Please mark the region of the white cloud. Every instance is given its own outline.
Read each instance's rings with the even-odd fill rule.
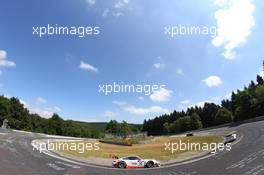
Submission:
[[[88,5],[93,6],[96,2],[96,0],[86,0],[86,2]]]
[[[120,106],[123,106],[127,104],[126,102],[122,101],[113,101],[113,104]]]
[[[56,106],[55,105],[54,109],[59,112],[61,111],[61,108],[60,108]]]
[[[185,104],[183,105],[188,104],[191,102],[189,99],[188,99],[181,101],[181,104]]]
[[[37,103],[42,104],[46,104],[47,102],[44,98],[40,97],[37,97],[36,100]]]
[[[157,69],[163,69],[167,66],[165,64],[161,63],[157,63],[153,64],[153,67]]]
[[[103,17],[107,17],[109,13],[110,9],[109,11],[109,8],[105,8],[102,15]]]
[[[260,71],[260,73],[258,75],[262,77],[264,77],[264,71]]]
[[[48,118],[52,117],[53,114],[56,113],[60,112],[61,110],[62,109],[56,106],[55,107],[41,108],[37,108],[31,105],[25,101],[20,99],[19,98],[20,103],[21,103],[28,109],[31,114],[37,114],[42,117],[44,118]],[[44,100],[44,99],[40,97],[35,100],[39,100],[39,102],[43,103],[45,102],[46,104],[46,100]]]
[[[5,59],[7,56],[7,52],[3,50],[0,50],[0,59]]]
[[[29,107],[30,114],[31,113],[35,113],[41,116],[42,117],[47,118],[51,118],[54,113],[57,113],[61,111],[61,109],[57,107],[47,108],[37,108]]]
[[[83,117],[81,118],[77,118],[78,121],[91,123],[100,122],[104,122],[95,118],[97,117]]]
[[[6,59],[7,57],[7,52],[3,50],[0,50],[0,66],[8,67],[12,67],[16,66],[15,62],[10,61]]]
[[[227,59],[236,59],[237,54],[234,50],[239,47],[246,43],[247,38],[250,36],[252,28],[255,24],[254,16],[253,15],[254,9],[254,5],[251,0],[215,0],[215,4],[221,8],[215,12],[215,18],[217,22],[218,33],[216,37],[212,39],[212,43],[215,47],[219,47],[224,46],[224,52],[221,54]]]
[[[232,93],[227,93],[229,94],[224,95],[224,99],[231,99]]]
[[[55,112],[56,111],[48,109],[34,108],[29,108],[30,113],[33,114],[37,114],[42,117],[45,118],[51,118],[52,116]]]
[[[23,100],[19,99],[20,103],[24,105],[25,108],[26,106],[26,108],[30,106]]]
[[[188,108],[195,107],[195,106],[200,107],[204,107],[205,103],[217,103],[215,101],[207,100],[205,101],[203,101],[197,102],[193,104],[188,106]]]
[[[193,105],[189,106],[192,107],[196,106],[200,107],[204,107],[205,103],[208,103],[210,101],[200,101],[202,102],[198,102]]]
[[[114,5],[115,8],[122,8],[126,6],[130,1],[131,0],[118,0]]]
[[[143,96],[139,96],[138,99],[140,100],[144,100],[144,97]]]
[[[148,108],[140,108],[133,106],[126,106],[122,109],[132,114],[139,115],[153,114],[162,113],[169,113],[169,110],[161,107],[159,106],[152,106]]]
[[[117,116],[117,114],[111,111],[105,111],[104,116],[106,117],[113,118]]]
[[[180,110],[187,110],[189,108],[196,107],[194,106],[200,107],[204,107],[205,103],[213,103],[217,104],[217,101],[219,100],[214,101],[216,100],[208,100],[200,101],[192,103],[191,102],[191,101],[187,99],[187,100],[182,101],[180,105],[176,107]],[[212,99],[214,99],[213,97]]]
[[[110,16],[112,16],[118,18],[124,16],[125,10],[129,8],[125,8],[129,5],[130,1],[131,0],[116,0],[109,5],[105,5],[102,7],[95,8],[95,10],[100,12],[102,17],[104,18]],[[85,0],[85,1],[88,5],[90,7],[94,6],[98,1],[96,0]]]
[[[165,108],[163,108],[159,106],[153,106],[144,108],[140,107],[136,107],[125,102],[121,101],[113,101],[113,103],[120,107],[123,110],[128,112],[132,114],[138,115],[153,114],[169,113],[169,110]]]
[[[155,102],[160,102],[169,101],[172,95],[173,91],[163,88],[159,89],[161,90],[154,91],[150,96],[150,99]]]
[[[210,76],[207,78],[201,81],[204,83],[209,87],[216,87],[220,85],[221,83],[222,85],[222,81],[220,77],[214,75]]]
[[[118,18],[119,17],[123,16],[125,15],[121,12],[113,12],[112,14],[113,16]]]
[[[182,69],[178,69],[177,72],[178,75],[184,75],[183,70]]]
[[[89,64],[82,61],[81,62],[79,67],[81,68],[81,69],[93,72],[98,72],[98,69],[95,67]]]
[[[222,99],[219,97],[212,97],[213,102],[214,101],[218,101]]]

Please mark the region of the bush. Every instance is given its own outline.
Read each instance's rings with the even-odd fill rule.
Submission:
[[[195,135],[192,133],[187,133],[186,135],[187,137],[191,137]]]
[[[133,143],[131,139],[127,139],[115,138],[111,138],[109,139],[100,139],[99,142],[104,143],[117,145],[126,146],[132,146]]]

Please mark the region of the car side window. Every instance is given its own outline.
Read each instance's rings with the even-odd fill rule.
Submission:
[[[130,160],[141,160],[137,157],[130,157]]]

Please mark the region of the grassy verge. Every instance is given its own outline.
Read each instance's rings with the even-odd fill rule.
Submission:
[[[165,149],[165,143],[179,143],[180,141],[183,143],[199,143],[201,144],[206,143],[210,144],[211,143],[217,143],[222,142],[222,136],[204,136],[182,137],[167,137],[154,137],[150,143],[144,144],[134,144],[131,146],[123,146],[104,143],[99,143],[100,149],[96,151],[94,150],[85,152],[80,154],[76,151],[65,150],[61,152],[65,155],[68,155],[81,158],[91,158],[95,157],[106,158],[110,158],[110,155],[115,155],[119,157],[122,157],[130,155],[135,155],[139,156],[143,158],[151,158],[156,159],[162,162],[173,160],[179,158],[184,158],[187,156],[194,155],[198,153],[202,152],[202,150],[189,151],[187,150],[183,151],[177,150],[173,154],[169,151]],[[86,141],[90,143],[92,141]]]
[[[135,144],[141,144],[139,143],[149,141],[153,138],[151,137],[140,137],[138,138],[125,138],[127,139],[119,138],[108,138],[100,139],[99,142],[104,143],[112,144],[116,145],[131,146]]]

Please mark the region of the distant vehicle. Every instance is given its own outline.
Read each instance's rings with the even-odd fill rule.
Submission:
[[[143,159],[138,156],[130,156],[126,157],[113,160],[112,165],[116,168],[148,168],[159,167],[161,165],[160,162],[153,159]]]
[[[224,137],[224,142],[225,144],[230,143],[236,140],[237,138],[237,134],[231,134]]]

